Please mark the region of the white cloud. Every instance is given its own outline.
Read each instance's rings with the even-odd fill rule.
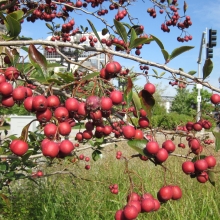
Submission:
[[[219,17],[220,5],[220,0],[211,1],[207,1],[201,1],[199,5],[197,1],[195,5],[193,3],[192,7],[195,8],[193,12],[194,16],[196,15],[199,20],[204,21],[205,21],[205,25],[204,23],[205,26],[207,22],[212,23],[215,28],[220,28],[220,21]]]

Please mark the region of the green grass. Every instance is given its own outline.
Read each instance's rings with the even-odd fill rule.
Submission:
[[[12,196],[9,197],[10,204],[4,206],[4,209],[0,209],[0,219],[11,220],[11,219],[22,220],[26,219],[31,220],[54,220],[58,219],[67,220],[113,220],[116,210],[123,208],[126,203],[126,197],[129,191],[129,182],[127,174],[124,173],[125,167],[124,161],[115,159],[115,153],[117,149],[111,148],[104,153],[105,157],[99,161],[90,163],[92,168],[88,171],[84,169],[85,162],[80,161],[78,165],[68,164],[59,165],[55,168],[43,168],[45,173],[49,173],[55,170],[62,170],[66,167],[73,172],[79,178],[75,178],[70,175],[55,175],[50,177],[37,179],[38,185],[28,180],[23,180],[14,184],[12,188]],[[196,179],[192,179],[181,171],[181,163],[185,160],[182,158],[170,157],[165,165],[172,170],[172,175],[168,170],[166,173],[166,182],[169,184],[176,184],[180,186],[183,192],[183,198],[177,201],[169,201],[165,204],[162,204],[160,210],[156,212],[139,214],[137,219],[142,220],[150,219],[153,220],[212,220],[220,219],[219,177],[216,175],[216,188],[209,183],[202,184],[197,182]],[[155,166],[148,161],[144,162],[136,158],[129,161],[129,170],[136,172],[132,176],[135,192],[141,193],[141,181],[139,177],[143,179],[145,192],[150,192],[156,197],[157,192],[164,184],[164,172],[161,166]],[[119,184],[119,195],[111,194],[108,188],[113,183]],[[135,151],[130,150],[123,150],[125,155],[129,155]],[[124,149],[128,147],[122,144],[118,149]],[[84,177],[86,180],[79,179]]]

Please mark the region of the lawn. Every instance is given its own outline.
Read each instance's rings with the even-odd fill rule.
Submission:
[[[77,164],[69,163],[67,161],[62,164],[57,164],[56,168],[52,167],[40,167],[45,173],[49,173],[59,170],[70,170],[74,175],[55,175],[45,178],[38,178],[35,183],[29,180],[23,180],[11,184],[11,197],[5,190],[4,195],[8,195],[7,203],[4,203],[0,216],[6,220],[14,219],[19,220],[27,219],[32,220],[51,220],[55,219],[70,220],[107,220],[114,219],[115,212],[126,204],[126,198],[129,191],[129,180],[128,176],[125,172],[125,160],[116,160],[115,156],[117,150],[121,150],[126,157],[136,152],[127,146],[126,142],[121,142],[117,148],[113,146],[108,147],[103,154],[103,158],[95,162],[91,161],[91,170],[85,170],[86,161],[81,161]],[[181,171],[181,163],[187,159],[170,156],[164,164],[169,168],[165,176],[164,169],[160,166],[156,166],[149,161],[141,161],[138,157],[130,160],[128,168],[132,172],[131,176],[134,183],[134,191],[142,194],[141,184],[143,181],[144,192],[150,192],[155,198],[158,191],[164,184],[164,176],[167,184],[175,184],[181,187],[183,194],[182,198],[177,201],[169,201],[161,206],[157,212],[139,214],[138,219],[142,220],[146,219],[157,220],[194,220],[198,219],[213,220],[220,219],[219,176],[216,174],[216,186],[214,187],[208,182],[204,184],[198,183],[196,179],[192,179]],[[119,195],[110,194],[109,185],[115,183],[119,184]],[[177,149],[177,153],[181,154],[186,153],[186,149]],[[91,152],[83,153],[88,156]],[[219,170],[219,163],[216,169]]]

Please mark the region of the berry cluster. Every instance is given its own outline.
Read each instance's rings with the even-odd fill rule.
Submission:
[[[216,164],[216,160],[214,156],[210,155],[211,156],[207,156],[203,159],[198,160],[194,162],[192,161],[185,161],[182,165],[182,169],[184,173],[191,176],[191,178],[195,178],[196,176],[197,181],[201,183],[204,183],[208,181],[209,177],[208,173],[208,169],[212,169]]]
[[[148,213],[152,212],[157,211],[160,209],[161,203],[163,203],[169,200],[177,200],[181,198],[182,196],[182,191],[179,186],[173,185],[167,185],[163,187],[158,191],[157,195],[157,199],[153,197],[153,195],[149,193],[145,193],[141,195],[138,195],[140,194],[134,192],[130,193],[127,197],[127,204],[121,209],[115,212],[115,220],[120,220],[122,219],[127,220],[132,219],[136,219],[140,213]]]
[[[122,152],[121,151],[117,151],[116,156],[117,159],[121,159],[122,155]]]
[[[118,194],[119,190],[118,189],[118,184],[111,184],[109,187],[111,193],[114,194]]]
[[[122,11],[118,10],[118,12],[115,16],[115,19],[119,21],[123,19],[127,14],[127,12],[124,8],[124,10],[120,10]]]
[[[32,173],[31,177],[34,178],[39,178],[44,176],[44,175],[43,171],[39,170],[36,172]]]
[[[85,162],[89,162],[90,161],[90,157],[87,157],[86,155],[86,157],[82,154],[81,153],[78,157],[79,160],[84,160]],[[88,170],[92,167],[90,165],[86,164],[85,167],[86,170]]]
[[[171,140],[167,140],[162,144],[162,148],[160,148],[158,142],[154,141],[149,141],[146,145],[145,151],[148,156],[154,158],[155,162],[160,164],[164,162],[168,159],[169,154],[175,151],[175,145]]]
[[[164,32],[170,32],[170,26],[176,26],[180,29],[183,30],[187,28],[192,25],[192,22],[190,16],[185,16],[184,14],[185,20],[183,21],[181,21],[182,17],[180,16],[178,12],[179,8],[177,6],[177,0],[173,0],[168,8],[166,5],[161,5],[166,2],[163,0],[159,2],[162,4],[160,5],[161,4],[154,5],[160,8],[159,11],[160,15],[164,13],[164,9],[166,8],[166,12],[168,16],[165,18],[169,18],[170,19],[166,19],[164,23],[161,24],[161,30]],[[191,35],[187,36],[186,34],[185,37],[179,37],[176,39],[180,42],[187,42],[193,39]],[[157,14],[155,7],[153,8],[148,8],[147,11],[151,17],[156,18]]]
[[[112,78],[116,77],[119,72],[120,75],[122,67],[121,66],[118,62],[114,61],[110,61],[112,62],[107,63],[105,67],[100,70],[100,77],[107,80],[111,80]],[[122,101],[121,99],[120,103]]]
[[[190,34],[189,36],[185,35],[183,38],[179,37],[177,37],[177,41],[181,42],[185,42],[183,41],[188,42],[190,40],[192,40],[192,36]]]
[[[144,66],[140,65],[139,67],[141,71],[142,70],[144,74],[145,72],[146,76],[148,74],[149,66],[145,65]]]
[[[210,129],[212,126],[211,122],[207,120],[203,119],[201,119],[197,122],[187,122],[185,126],[178,126],[174,129],[182,131],[189,132],[193,130],[196,131],[200,131],[204,128],[205,129]]]
[[[105,16],[103,15],[108,14],[108,10],[106,9],[101,9],[103,10],[99,10],[97,13],[97,15],[101,16]]]
[[[205,141],[204,139],[204,144],[205,144],[209,145],[214,143],[214,140],[210,139],[206,139]]]
[[[121,70],[119,74],[122,76],[124,76],[128,75],[128,74],[130,70],[128,69],[123,69],[125,70]]]
[[[2,95],[1,104],[5,107],[11,107],[16,103],[20,105],[22,102],[23,104],[24,99],[33,95],[32,89],[26,86],[18,86],[14,88],[13,87],[12,83],[18,79],[20,75],[20,74],[19,70],[14,67],[8,67],[8,68],[0,70],[0,94]]]

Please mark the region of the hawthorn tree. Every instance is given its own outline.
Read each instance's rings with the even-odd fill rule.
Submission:
[[[1,70],[0,81],[1,106],[9,108],[15,105],[24,105],[26,111],[36,114],[36,118],[40,123],[44,134],[28,132],[29,124],[24,127],[20,137],[7,136],[1,141],[0,188],[8,185],[13,180],[48,176],[40,172],[30,174],[37,165],[35,159],[42,156],[53,161],[67,159],[74,164],[81,159],[90,160],[80,157],[74,148],[83,149],[82,144],[89,143],[93,150],[92,157],[95,161],[101,157],[101,149],[111,143],[127,139],[128,145],[138,153],[128,158],[124,157],[122,152],[117,152],[116,158],[128,163],[130,159],[136,157],[167,169],[163,164],[170,155],[187,158],[182,165],[183,172],[203,183],[209,181],[214,185],[213,174],[217,159],[212,155],[203,155],[203,148],[211,144],[195,136],[197,132],[203,129],[210,129],[212,125],[209,120],[192,121],[186,124],[181,135],[186,137],[189,145],[189,151],[187,155],[180,155],[173,153],[176,147],[172,140],[166,140],[161,147],[155,139],[156,132],[162,130],[151,123],[152,109],[155,103],[154,95],[156,87],[150,81],[148,71],[151,66],[165,71],[160,74],[153,68],[154,78],[162,78],[165,72],[170,73],[173,81],[184,88],[187,84],[198,83],[216,92],[220,91],[205,81],[212,71],[213,65],[211,60],[207,59],[203,68],[203,75],[201,79],[194,76],[195,71],[185,72],[181,69],[170,68],[166,64],[179,55],[193,48],[192,46],[181,46],[173,50],[171,54],[165,49],[161,40],[155,36],[145,34],[144,25],[139,25],[137,20],[132,15],[129,8],[134,6],[128,1],[121,0],[117,1],[90,0],[82,1],[25,1],[19,2],[15,0],[1,3],[0,22],[6,27],[6,32],[2,33],[0,43],[3,62]],[[149,212],[158,210],[162,204],[171,199],[176,200],[181,198],[182,192],[180,186],[165,183],[158,191],[157,200],[149,193],[134,191],[134,183],[130,180],[131,184],[126,206],[116,212],[115,219],[135,219],[140,212]],[[170,27],[180,29],[180,35],[176,38],[180,42],[186,42],[192,40],[192,36],[186,31],[192,24],[191,17],[187,14],[187,2],[172,0],[151,1],[147,11],[151,17],[156,18],[158,12],[164,15],[165,20],[161,25],[162,32],[170,32]],[[50,40],[32,40],[25,36],[19,36],[24,19],[33,23],[38,19],[43,20],[52,33]],[[141,91],[136,91],[129,74],[129,69],[122,67],[120,63],[113,59],[116,56],[136,62],[140,69],[135,75],[145,77],[147,82]],[[47,53],[55,53],[68,63],[78,66],[76,70],[63,73],[55,73],[52,68],[60,65],[48,62],[40,50],[41,46]],[[164,63],[157,63],[140,57],[141,51],[153,42],[157,43],[164,57]],[[92,16],[103,24],[102,38],[98,33],[94,24],[88,19],[89,28],[80,26],[73,18],[74,12]],[[103,63],[102,69],[93,69],[83,64],[91,57],[104,54],[108,57],[107,63]],[[73,142],[68,137],[76,121],[86,121],[85,130],[79,130]],[[91,52],[82,62],[70,57],[71,50]],[[126,79],[127,84],[124,93],[114,87],[112,82],[114,78]],[[114,19],[106,21],[103,17],[109,10],[115,11]],[[220,104],[220,96],[216,93],[210,97],[213,104]],[[20,54],[22,49],[28,53],[28,61]],[[179,131],[168,131],[174,136],[179,135]],[[90,46],[80,45],[88,39]],[[69,48],[70,54],[64,52],[62,48]],[[87,39],[85,35],[88,31],[93,32]],[[111,192],[117,194],[117,190],[111,186]],[[128,17],[128,22],[123,22],[124,17]],[[62,19],[64,23],[60,25],[58,19]],[[101,47],[96,47],[97,42],[101,43]],[[79,40],[75,40],[74,36],[80,36]],[[188,154],[194,154],[193,160]],[[90,165],[86,165],[85,169],[90,169]],[[129,180],[133,176],[128,172]],[[71,55],[77,56],[77,52]],[[218,143],[215,147],[218,151]],[[83,68],[82,72],[79,68]]]

